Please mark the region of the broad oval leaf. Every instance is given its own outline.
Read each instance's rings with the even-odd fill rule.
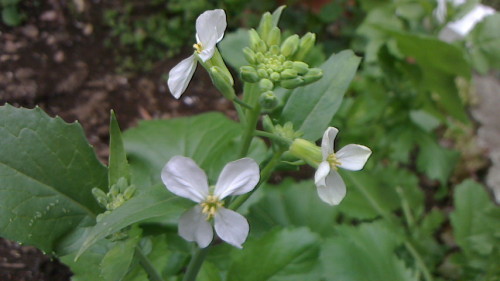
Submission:
[[[34,245],[46,252],[52,252],[56,247],[59,239],[77,227],[91,224],[95,215],[101,211],[91,193],[93,187],[107,188],[107,170],[98,160],[92,148],[87,142],[82,129],[78,123],[68,124],[58,117],[52,119],[39,108],[33,110],[16,108],[9,105],[0,106],[0,236]]]
[[[323,77],[318,81],[307,86],[298,88],[292,91],[286,103],[280,118],[282,123],[289,121],[293,123],[295,129],[304,132],[303,138],[313,141],[319,139],[322,135],[340,106],[344,95],[356,73],[360,60],[351,50],[346,50],[334,55],[333,55],[320,67],[323,71]]]

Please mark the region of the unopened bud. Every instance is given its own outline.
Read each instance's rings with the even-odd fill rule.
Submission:
[[[258,42],[262,40],[261,39],[259,35],[255,29],[251,29],[247,32],[249,32],[250,46],[251,49],[256,50],[257,48]]]
[[[243,50],[244,56],[247,61],[251,64],[256,64],[256,56],[254,51],[248,47],[245,47]]]
[[[102,207],[106,207],[106,206],[108,203],[108,198],[107,196],[101,189],[97,188],[93,188],[92,191],[92,193],[94,197],[100,206],[101,205]]]
[[[308,63],[307,65],[306,63],[299,61],[294,61],[293,64],[293,69],[297,71],[298,74],[303,75],[307,73],[309,69]]]
[[[295,34],[290,36],[283,42],[283,43],[281,46],[281,54],[285,56],[285,57],[289,57],[293,55],[297,50],[299,45],[299,36]]]
[[[279,101],[273,91],[266,91],[261,94],[259,100],[262,109],[267,110],[272,110],[276,108],[279,103]]]
[[[277,72],[272,72],[270,75],[271,80],[275,81],[279,81],[281,78],[280,74]]]
[[[257,71],[259,77],[262,78],[268,78],[269,76],[269,75],[265,69],[259,68]]]
[[[265,53],[267,50],[268,49],[266,44],[263,40],[259,40],[256,45],[253,49],[258,52]]]
[[[123,195],[125,199],[126,200],[127,200],[131,199],[134,195],[136,191],[136,190],[135,186],[131,185],[133,186],[130,186],[124,191]]]
[[[274,125],[269,115],[264,115],[262,119],[262,125],[265,131],[270,132],[274,132]]]
[[[315,145],[315,144],[303,139],[297,138],[293,142],[290,146],[289,151],[292,155],[298,158],[303,160],[310,165],[316,168],[322,160],[322,153],[321,148]]]
[[[233,100],[235,97],[235,92],[231,82],[232,80],[227,77],[227,75],[223,69],[218,66],[215,66],[211,67],[209,72],[211,79],[213,83],[223,96],[229,100]]]
[[[281,78],[286,80],[287,79],[292,79],[296,77],[297,77],[298,73],[293,69],[286,69],[282,71],[280,75],[281,75]]]
[[[303,85],[304,84],[304,80],[300,77],[296,77],[296,78],[285,80],[280,81],[280,86],[286,89],[293,89]]]
[[[273,27],[270,31],[266,41],[267,45],[270,46],[276,45],[279,46],[281,42],[281,32],[279,28],[277,27]]]
[[[323,74],[322,69],[318,68],[311,68],[303,77],[305,84],[309,84],[314,82],[322,78]]]
[[[240,67],[240,77],[241,77],[243,81],[247,82],[252,83],[258,82],[261,78],[257,72],[254,67],[250,66],[244,66]]]
[[[279,55],[280,53],[280,49],[278,45],[273,45],[269,48],[269,52],[273,55]]]
[[[308,32],[300,39],[299,47],[294,57],[294,59],[300,61],[304,59],[311,50],[315,44],[316,36],[314,33]]]
[[[268,12],[266,12],[262,17],[258,27],[258,33],[263,40],[266,40],[273,26],[272,19],[272,15]]]
[[[271,91],[274,87],[274,85],[272,81],[268,79],[264,78],[259,81],[259,89],[263,92],[267,91]]]

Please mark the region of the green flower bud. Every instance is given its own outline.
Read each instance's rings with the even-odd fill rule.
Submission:
[[[283,66],[283,67],[287,69],[291,69],[293,66],[293,62],[291,61],[286,61],[282,64]]]
[[[250,66],[242,66],[240,69],[240,77],[241,77],[243,81],[247,82],[252,83],[258,82],[261,78],[257,72],[254,67]]]
[[[261,68],[260,67],[257,71],[259,77],[262,78],[268,78],[269,76],[269,75],[265,69]]]
[[[267,47],[266,43],[262,40],[259,40],[256,45],[254,49],[255,51],[262,52],[262,53],[266,52],[268,48]]]
[[[251,64],[256,64],[257,60],[256,61],[256,56],[254,51],[248,47],[245,47],[243,50],[244,56],[247,61]]]
[[[274,85],[272,81],[266,78],[259,80],[259,89],[263,92],[267,91],[271,91],[274,87]]]
[[[257,52],[255,56],[257,63],[255,64],[263,63],[265,59],[265,57],[261,52]]]
[[[231,74],[226,73],[223,69],[218,66],[214,66],[212,67],[211,67],[209,72],[211,79],[213,83],[223,96],[229,100],[233,100],[235,97],[235,92],[232,83],[231,84],[232,80],[233,79],[226,76]]]
[[[93,188],[92,191],[92,193],[94,197],[100,206],[105,207],[108,203],[108,198],[107,196],[101,189],[97,188]]]
[[[303,139],[297,138],[293,142],[290,146],[289,151],[292,155],[298,158],[303,160],[307,163],[313,167],[317,167],[322,161],[322,153],[321,148],[315,145],[315,144]]]
[[[272,72],[270,75],[271,80],[275,81],[279,81],[281,78],[280,74],[277,72]]]
[[[119,186],[117,184],[113,184],[115,185],[112,185],[108,194],[112,196],[110,197],[116,197],[120,192]]]
[[[285,80],[280,81],[280,86],[287,89],[293,89],[303,85],[304,81],[301,77],[296,77],[296,78]]]
[[[273,26],[271,13],[267,12],[262,16],[262,17],[258,27],[258,33],[263,40],[266,40]]]
[[[306,63],[299,61],[294,61],[293,64],[293,69],[297,71],[298,74],[303,75],[307,73],[309,69],[308,63],[307,65]]]
[[[267,110],[269,111],[274,109],[278,106],[279,102],[279,101],[274,92],[270,91],[266,91],[261,94],[259,100],[262,109]]]
[[[131,185],[133,186],[130,186],[124,191],[123,195],[125,199],[126,200],[127,200],[131,199],[134,195],[136,191],[136,190],[135,186]]]
[[[296,77],[297,77],[298,74],[296,70],[292,69],[286,69],[281,72],[281,78],[286,80],[287,79],[292,79]]]
[[[267,38],[266,42],[268,46],[272,46],[275,45],[279,46],[281,42],[281,32],[279,28],[277,27],[273,27],[270,32]]]
[[[304,59],[311,50],[315,44],[316,36],[314,33],[308,32],[300,39],[299,47],[294,57],[294,59],[300,61]]]
[[[259,35],[255,29],[250,29],[249,31],[250,47],[251,49],[256,50],[257,50],[257,46],[259,41],[261,41],[261,39]]]
[[[303,77],[305,84],[309,84],[314,82],[322,78],[323,74],[322,69],[316,68],[311,68]]]
[[[293,55],[297,50],[299,46],[299,36],[295,34],[290,36],[283,42],[283,43],[281,46],[281,52],[283,56],[288,57]]]
[[[120,177],[116,183],[116,187],[117,186],[120,193],[122,193],[128,186],[128,182],[126,178],[124,177]]]
[[[273,45],[269,48],[269,52],[273,55],[279,55],[280,53],[280,49],[278,45]]]
[[[262,125],[265,131],[270,132],[274,132],[274,126],[272,121],[269,115],[264,115],[262,119]]]

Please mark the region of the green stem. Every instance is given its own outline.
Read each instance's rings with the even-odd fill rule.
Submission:
[[[239,208],[260,186],[262,184],[266,182],[269,178],[274,170],[274,169],[279,162],[284,151],[280,150],[275,153],[271,159],[267,164],[262,170],[260,175],[261,177],[259,182],[255,188],[252,191],[242,195],[238,197],[229,205],[229,209],[235,210]]]
[[[192,257],[189,263],[187,268],[186,273],[184,276],[183,281],[195,281],[198,273],[203,263],[208,252],[210,246],[209,246],[205,248],[198,248],[195,253]]]
[[[247,111],[246,125],[243,134],[242,141],[242,145],[240,153],[240,157],[246,157],[254,134],[261,111],[261,107],[258,98],[259,91],[258,87],[255,83],[249,84],[250,83],[245,83],[244,101],[252,106],[254,109]]]
[[[257,136],[267,137],[267,138],[278,141],[282,143],[286,143],[290,145],[292,142],[291,140],[271,133],[259,130],[255,130],[254,135]]]
[[[164,281],[160,274],[159,274],[145,254],[142,251],[139,246],[136,246],[135,251],[135,255],[139,258],[139,262],[146,272],[150,281]]]
[[[434,280],[433,279],[428,269],[420,255],[410,242],[406,241],[404,244],[405,248],[408,250],[415,260],[417,265],[420,269],[423,275],[425,280],[430,281]]]
[[[242,106],[243,107],[247,108],[245,109],[253,110],[253,107],[237,97],[236,97],[232,100],[236,103]]]

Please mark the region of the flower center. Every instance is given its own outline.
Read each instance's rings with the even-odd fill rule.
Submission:
[[[218,208],[222,207],[224,203],[216,196],[212,195],[210,195],[201,203],[200,204],[202,208],[202,213],[206,215],[207,216],[207,220],[209,220],[214,217],[215,213],[217,212]]]
[[[199,55],[200,52],[201,53],[203,49],[202,46],[201,42],[199,43],[197,43],[193,45],[193,47]]]
[[[332,154],[329,154],[326,160],[330,165],[331,169],[335,170],[339,169],[336,167],[342,164],[341,163],[336,156],[336,154],[334,153],[330,153]]]

